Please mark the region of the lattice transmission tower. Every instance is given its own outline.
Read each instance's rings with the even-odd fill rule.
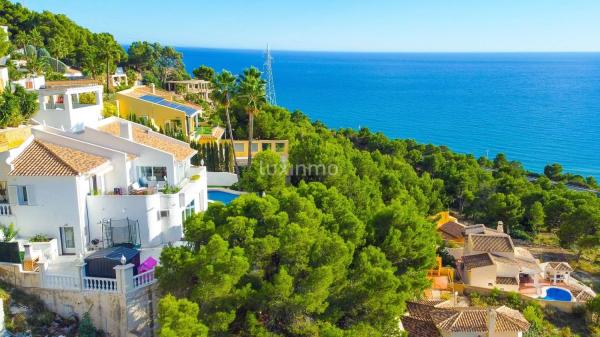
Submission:
[[[273,57],[272,59],[270,48],[268,44],[265,54],[264,73],[266,77],[266,96],[268,102],[272,105],[276,105],[276,96],[274,82],[273,78],[272,65]]]

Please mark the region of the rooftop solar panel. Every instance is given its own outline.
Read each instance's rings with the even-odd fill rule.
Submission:
[[[165,100],[161,97],[150,95],[144,95],[140,97],[142,99],[150,102],[157,103],[163,100]]]
[[[179,110],[185,113],[185,114],[189,116],[194,114],[197,110],[195,108],[172,102],[166,100],[161,97],[156,96],[152,95],[144,95],[140,97],[140,99],[168,107]]]

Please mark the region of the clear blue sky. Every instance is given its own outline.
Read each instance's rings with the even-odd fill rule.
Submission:
[[[168,45],[185,46],[261,49],[269,42],[273,49],[304,50],[381,51],[600,51],[600,0],[415,0],[411,1],[393,0],[213,0],[209,1],[157,0],[24,0],[19,2],[34,10],[47,10],[66,14],[77,22],[97,32],[106,31],[112,33],[122,44],[137,40],[157,41]]]

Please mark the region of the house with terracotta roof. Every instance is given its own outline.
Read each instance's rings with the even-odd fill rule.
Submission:
[[[496,288],[507,291],[518,291],[521,280],[531,280],[539,277],[542,272],[539,260],[535,259],[526,249],[515,246],[510,236],[502,232],[503,225],[499,224],[498,229],[490,232],[482,231],[467,234],[465,243],[457,267],[465,284],[485,288]]]
[[[543,269],[545,279],[550,280],[554,284],[559,282],[563,282],[568,283],[570,279],[570,275],[574,270],[569,263],[565,262],[546,262],[539,265]]]
[[[40,104],[46,107],[33,117],[36,124],[30,128],[30,135],[22,144],[1,153],[0,176],[0,224],[14,223],[22,240],[39,234],[58,239],[58,254],[85,254],[96,249],[122,244],[144,247],[158,247],[181,240],[183,233],[183,223],[191,214],[205,210],[208,204],[205,167],[192,167],[191,159],[196,152],[188,144],[153,131],[149,128],[117,117],[101,119],[100,113],[102,109],[101,86],[49,88],[40,92]],[[78,109],[78,94],[90,91],[97,95],[98,102]]]
[[[436,228],[437,230],[445,241],[454,243],[460,245],[464,244],[466,236],[469,234],[493,234],[498,233],[498,230],[487,227],[483,224],[467,225],[462,223],[455,217],[450,215],[450,212],[446,211],[442,211],[431,217],[436,223]]]
[[[401,318],[402,329],[406,331],[409,337],[520,337],[529,330],[530,324],[520,312],[504,306],[486,308],[476,307],[457,307],[446,301],[419,301],[415,302],[407,302],[408,313]]]

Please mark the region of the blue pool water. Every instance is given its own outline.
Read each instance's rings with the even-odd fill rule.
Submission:
[[[274,51],[273,72],[278,104],[292,110],[299,109],[315,120],[321,120],[331,127],[367,127],[374,131],[380,131],[393,138],[411,138],[423,143],[443,144],[458,152],[492,156],[503,151],[510,159],[521,161],[527,169],[540,172],[547,163],[560,162],[567,172],[600,178],[600,141],[600,53],[351,53]],[[237,50],[190,48],[178,48],[183,54],[188,73],[203,63],[220,71],[225,68],[237,73],[252,64],[262,69],[263,52],[258,50]]]
[[[227,192],[216,190],[210,190],[206,193],[208,193],[208,199],[214,201],[219,201],[225,203],[223,204],[228,204],[239,196],[239,195]]]
[[[546,296],[541,299],[547,300],[558,301],[564,301],[568,302],[572,300],[572,296],[569,291],[560,288],[556,288],[552,287],[546,290]]]

